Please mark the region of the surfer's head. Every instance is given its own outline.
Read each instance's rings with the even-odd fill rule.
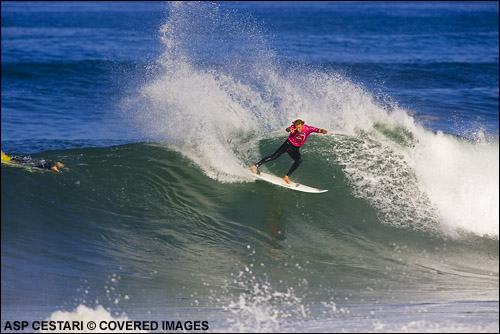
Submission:
[[[302,132],[304,125],[304,121],[300,119],[298,119],[294,121],[293,124],[298,131],[301,132]]]

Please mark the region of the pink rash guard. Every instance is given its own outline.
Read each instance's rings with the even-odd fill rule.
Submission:
[[[310,126],[304,124],[304,128],[302,132],[298,134],[298,130],[293,133],[291,132],[288,139],[294,146],[299,147],[303,145],[306,141],[308,137],[311,132],[318,132],[319,129],[314,127]],[[295,129],[295,125],[292,125],[291,128]]]

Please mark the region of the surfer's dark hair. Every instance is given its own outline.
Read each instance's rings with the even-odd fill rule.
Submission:
[[[301,125],[305,124],[303,120],[299,119],[296,120],[292,123],[296,126],[300,124],[303,124]]]

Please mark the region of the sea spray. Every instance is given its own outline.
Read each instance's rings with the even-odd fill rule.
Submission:
[[[252,260],[249,264],[238,263],[236,267],[241,267],[241,270],[231,274],[231,278],[224,281],[221,287],[212,289],[209,298],[211,305],[218,305],[227,313],[227,317],[222,326],[232,332],[274,332],[287,331],[303,327],[305,322],[313,318],[318,320],[328,318],[337,318],[350,312],[347,307],[338,307],[331,296],[322,296],[323,301],[318,304],[312,303],[307,280],[297,277],[291,286],[281,281],[276,282],[268,276],[264,263],[256,263],[255,258],[255,249],[248,254]],[[299,263],[288,264],[282,269],[292,277],[298,273],[307,271],[307,262],[303,268]]]

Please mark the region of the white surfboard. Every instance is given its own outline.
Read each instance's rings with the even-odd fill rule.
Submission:
[[[281,178],[274,175],[269,174],[261,172],[258,174],[253,174],[256,179],[264,181],[280,186],[294,190],[303,192],[312,193],[321,193],[326,192],[329,190],[324,190],[304,185],[299,183],[293,182],[288,184]]]

